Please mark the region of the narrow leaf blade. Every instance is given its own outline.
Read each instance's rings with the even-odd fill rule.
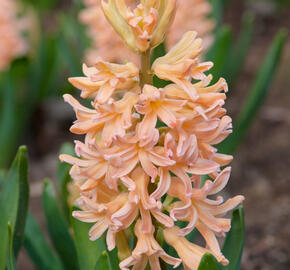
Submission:
[[[222,252],[225,257],[229,260],[229,264],[226,266],[220,266],[220,270],[239,270],[240,268],[240,264],[244,246],[245,236],[245,228],[244,215],[244,211],[242,206],[239,207],[239,208],[233,211],[231,225],[231,229],[228,233],[226,237],[224,245],[222,249]]]
[[[208,61],[212,61],[214,63],[214,67],[212,68],[210,73],[213,75],[213,78],[217,79],[221,76],[226,64],[228,59],[229,59],[229,53],[230,47],[232,43],[232,32],[230,27],[228,26],[223,26],[219,31],[216,38],[215,42],[207,53],[205,57]]]
[[[13,241],[13,245],[14,255],[16,260],[20,249],[23,243],[26,220],[27,216],[29,200],[29,194],[28,171],[28,158],[27,149],[24,145],[19,148],[18,171],[19,196],[18,203],[18,207],[16,221],[14,228]]]
[[[3,189],[1,193],[0,200],[0,237],[1,241],[0,250],[0,270],[5,269],[6,256],[7,248],[8,248],[9,234],[7,225],[9,222],[13,231],[17,222],[17,215],[19,207],[19,194],[21,193],[20,188],[23,188],[20,184],[19,169],[19,163],[23,161],[22,156],[25,152],[24,148],[20,147],[10,169],[6,180],[3,185]],[[22,229],[20,225],[18,225],[19,233]],[[19,241],[21,237],[21,232],[19,235]]]
[[[230,87],[233,85],[241,70],[243,66],[246,59],[247,53],[249,49],[251,42],[253,34],[254,28],[254,15],[248,12],[244,14],[242,23],[242,27],[239,38],[232,50],[231,53],[229,61],[228,60],[226,71],[225,70],[224,75]]]
[[[15,270],[16,268],[14,259],[13,250],[13,230],[11,226],[10,222],[8,222],[7,227],[8,227],[8,231],[9,239],[8,244],[7,261],[7,270]]]
[[[277,35],[265,59],[262,64],[260,69],[258,73],[254,84],[247,99],[245,104],[234,126],[234,131],[219,147],[219,151],[221,152],[230,154],[234,152],[242,141],[255,118],[256,115],[260,109],[268,93],[270,86],[272,80],[276,71],[286,38],[286,30],[281,30]]]
[[[58,257],[51,248],[46,241],[44,236],[39,226],[36,222],[35,219],[31,213],[28,213],[26,226],[25,231],[24,246],[30,257],[36,266],[41,270],[50,270],[53,264],[53,269],[58,270],[62,270],[63,268],[61,262]]]
[[[68,227],[63,216],[60,211],[57,204],[56,197],[52,182],[48,178],[44,182],[43,196],[42,197],[44,211],[47,225],[50,236],[54,246],[66,269],[78,269],[77,255],[74,243],[72,238],[68,231]]]

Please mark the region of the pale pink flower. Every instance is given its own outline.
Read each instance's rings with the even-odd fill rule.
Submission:
[[[188,241],[186,238],[179,235],[179,228],[177,227],[172,227],[174,228],[169,228],[164,230],[164,237],[167,243],[175,249],[181,259],[185,269],[188,270],[194,270],[198,269],[198,268],[200,261],[204,254],[210,252],[208,249],[204,248],[201,247]],[[228,263],[227,259],[222,255],[217,255],[211,252],[216,258],[218,262],[219,262],[224,265],[227,265]]]
[[[168,168],[169,170],[181,179],[184,185],[185,189],[185,194],[189,197],[192,193],[192,186],[191,181],[188,174],[199,175],[205,175],[209,174],[216,173],[220,167],[219,164],[210,159],[205,159],[199,155],[199,151],[195,135],[182,136],[182,133],[176,135],[171,132],[166,134],[164,142],[165,152],[173,161],[174,159],[176,163]]]
[[[198,56],[200,55],[202,48],[202,41],[200,38],[196,39],[197,33],[192,31],[185,33],[182,38],[166,55],[155,60],[152,66],[152,69],[157,76],[162,79],[174,82],[176,84],[186,91],[187,95],[194,101],[197,97],[197,93],[195,87],[191,83],[190,79],[201,80],[206,78],[205,72],[209,70],[213,66],[213,62],[208,62],[200,63]]]
[[[223,203],[223,198],[220,196],[215,200],[207,198],[209,196],[217,193],[224,189],[230,177],[230,168],[228,167],[218,174],[218,175],[213,182],[209,180],[201,187],[201,177],[192,176],[192,180],[194,184],[191,196],[186,196],[186,191],[183,182],[177,177],[171,179],[171,185],[168,191],[169,195],[180,200],[170,206],[170,216],[175,220],[185,220],[189,222],[187,226],[180,231],[180,235],[185,235],[191,232],[196,227],[207,241],[207,245],[215,252],[220,252],[218,243],[215,237],[215,233],[223,237],[227,231],[228,232],[230,228],[230,219],[222,218],[227,212],[232,210],[244,200],[244,196],[237,196]]]
[[[137,131],[136,134],[127,134],[122,138],[118,138],[116,141],[116,145],[110,149],[106,151],[106,155],[110,158],[121,157],[122,160],[127,163],[131,163],[131,165],[124,170],[129,174],[139,161],[142,167],[147,174],[154,180],[158,174],[158,170],[156,166],[164,167],[174,165],[175,161],[166,156],[163,146],[155,146],[158,142],[159,138],[159,133],[157,129],[155,129],[150,133],[150,137],[141,137],[142,133],[140,124],[136,127]],[[120,171],[124,171],[117,167],[113,175],[116,176],[120,176]]]
[[[159,258],[160,258],[168,264],[173,265],[175,269],[179,265],[181,260],[168,255],[161,247],[154,237],[154,230],[153,226],[151,230],[148,234],[144,234],[142,230],[142,225],[140,219],[136,223],[134,231],[138,239],[136,246],[132,253],[132,255],[124,260],[120,264],[120,269],[125,270],[129,270],[131,266],[134,266],[133,269],[140,270],[144,270],[149,260],[150,268],[155,270],[160,269]]]
[[[102,142],[106,146],[110,146],[114,138],[118,136],[123,136],[126,134],[126,130],[130,128],[132,124],[132,112],[133,106],[137,103],[138,95],[134,93],[128,92],[121,99],[116,102],[111,101],[110,103],[104,104],[94,104],[94,109],[89,109],[83,106],[75,99],[71,95],[65,94],[64,98],[74,109],[76,113],[78,119],[71,128],[71,132],[78,134],[86,134],[86,142],[90,143],[94,143],[97,134],[101,133]]]
[[[128,193],[122,193],[118,194],[113,192],[101,183],[97,185],[96,189],[91,191],[86,194],[81,196],[77,201],[77,205],[81,207],[82,211],[74,211],[72,216],[84,222],[91,223],[96,223],[91,228],[89,232],[90,238],[93,241],[101,237],[106,230],[107,232],[107,241],[108,249],[111,250],[115,247],[115,241],[116,233],[129,227],[138,215],[138,208],[130,205],[135,203],[133,203],[128,200]]]
[[[212,160],[223,166],[227,165],[232,160],[232,156],[223,154],[217,153],[217,149],[212,146],[224,140],[232,131],[232,122],[230,117],[225,115],[226,111],[223,107],[226,96],[222,91],[227,92],[227,85],[224,79],[220,79],[216,84],[209,86],[212,76],[210,75],[204,80],[192,85],[197,93],[195,101],[192,101],[190,97],[184,89],[175,84],[170,84],[164,88],[165,94],[167,97],[179,100],[187,100],[186,104],[181,111],[178,112],[179,118],[177,129],[172,134],[177,137],[178,136],[180,141],[179,148],[183,147],[181,143],[187,141],[187,134],[194,134],[200,154],[203,158]]]
[[[119,90],[127,90],[136,88],[138,81],[139,71],[137,67],[132,63],[128,63],[123,65],[115,64],[108,63],[98,59],[95,63],[93,67],[89,67],[89,68],[85,65],[83,65],[83,72],[86,77],[77,77],[69,78],[70,83],[74,85],[77,88],[81,90],[81,97],[85,98],[90,97],[95,97],[95,102],[102,103],[100,104],[107,102],[114,93]]]
[[[118,159],[112,160],[107,159],[104,155],[101,148],[97,145],[87,145],[75,140],[75,151],[79,157],[74,157],[66,154],[60,155],[60,160],[68,163],[73,165],[70,171],[70,173],[73,179],[80,182],[80,191],[87,191],[95,188],[99,181],[105,179],[106,184],[111,188],[117,190],[117,181],[116,177],[112,177],[113,168],[111,163],[114,162],[115,166],[118,164]]]
[[[140,125],[140,130],[145,138],[151,135],[148,134],[153,131],[155,127],[157,122],[157,117],[164,123],[170,127],[174,128],[177,120],[175,112],[181,110],[187,101],[182,100],[170,99],[165,96],[165,91],[162,89],[158,89],[151,85],[145,85],[142,90],[142,94],[139,97],[139,104],[135,106],[138,113],[145,115]]]
[[[105,179],[100,177],[98,181],[91,178],[84,183],[80,188],[82,194],[76,203],[81,207],[82,211],[74,211],[73,216],[82,221],[92,223],[96,223],[91,229],[89,234],[92,240],[98,239],[107,229],[107,243],[110,251],[115,247],[115,237],[117,232],[129,227],[140,212],[143,233],[149,233],[153,230],[151,215],[159,222],[163,224],[167,227],[173,227],[173,219],[161,212],[161,202],[157,203],[149,197],[148,190],[149,178],[139,166],[128,176],[119,178],[126,189],[127,187],[127,192],[120,192],[110,189]],[[61,159],[78,165],[78,161],[68,156],[62,155]],[[72,169],[72,175],[74,175],[76,168]],[[89,170],[85,168],[87,172]]]
[[[19,7],[15,0],[0,0],[0,34],[1,38],[0,47],[0,71],[4,69],[8,68],[12,60],[18,57],[22,56],[27,53],[28,49],[28,45],[27,41],[24,37],[24,31],[29,27],[27,18],[18,16],[19,11]]]

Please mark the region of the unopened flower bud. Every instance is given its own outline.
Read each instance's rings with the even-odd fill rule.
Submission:
[[[159,18],[158,23],[153,33],[151,43],[151,47],[155,47],[162,43],[165,38],[167,32],[173,21],[175,15],[176,7],[176,0],[160,0],[159,11],[158,10],[159,16]]]
[[[117,2],[116,4],[116,0],[110,0],[107,2],[103,0],[102,1],[102,7],[105,15],[108,20],[114,28],[116,31],[122,38],[126,44],[131,50],[136,51],[137,51],[137,49],[135,45],[135,38],[132,30],[128,24],[123,16],[122,11],[117,7],[123,6],[121,7],[125,6],[125,4],[123,0],[119,0],[118,4]]]

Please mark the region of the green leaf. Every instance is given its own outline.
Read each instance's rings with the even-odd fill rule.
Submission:
[[[77,255],[74,243],[72,238],[69,232],[67,224],[58,207],[56,199],[56,195],[52,183],[49,179],[45,179],[43,192],[42,199],[45,216],[48,229],[51,239],[56,250],[63,263],[64,267],[68,269],[78,269]]]
[[[51,270],[52,264],[54,270],[62,270],[63,268],[61,262],[58,257],[51,248],[46,241],[44,236],[39,226],[36,222],[32,214],[28,212],[26,228],[25,229],[25,233],[24,246],[30,257],[35,264],[39,270]]]
[[[108,252],[111,268],[113,270],[119,270],[119,263],[118,252],[117,248],[113,249],[112,251]]]
[[[207,53],[205,57],[208,61],[212,61],[214,63],[214,67],[212,68],[210,72],[213,76],[213,77],[216,81],[219,77],[221,77],[223,71],[229,58],[229,52],[232,42],[232,32],[230,27],[228,26],[223,26],[219,31],[216,38],[215,42],[211,48]]]
[[[246,59],[247,53],[252,39],[254,28],[254,16],[252,13],[248,12],[244,14],[243,18],[241,31],[239,37],[239,38],[231,52],[230,58],[227,64],[227,67],[224,76],[227,80],[229,86],[233,85],[243,66]]]
[[[8,227],[8,231],[9,239],[8,244],[7,261],[7,270],[13,270],[15,269],[15,265],[13,253],[13,233],[12,228],[10,222],[8,222],[7,227]]]
[[[249,128],[254,120],[256,115],[260,109],[268,93],[270,86],[272,80],[276,71],[286,38],[286,30],[281,30],[277,35],[267,55],[262,64],[252,88],[248,96],[234,127],[234,132],[218,147],[220,152],[231,154],[235,151],[244,138]]]
[[[94,269],[97,270],[113,270],[113,268],[111,266],[109,256],[107,252],[105,251],[103,251],[96,264]]]
[[[7,178],[4,183],[2,192],[0,198],[0,237],[1,241],[0,250],[0,270],[5,269],[6,254],[9,243],[9,233],[7,225],[9,222],[14,233],[15,231],[15,242],[17,246],[16,251],[18,251],[18,249],[21,245],[23,236],[23,227],[25,223],[26,215],[26,211],[28,195],[26,190],[27,186],[25,182],[27,181],[27,152],[26,147],[20,147],[7,176]],[[24,205],[20,205],[22,202]]]
[[[63,162],[58,161],[58,184],[60,193],[60,197],[62,205],[62,209],[64,213],[67,220],[69,221],[70,219],[70,212],[68,204],[68,199],[69,193],[67,187],[68,183],[72,181],[71,176],[70,178],[69,172],[71,167],[72,166],[68,164]],[[73,145],[70,143],[66,143],[64,144],[63,144],[60,150],[60,154],[66,154],[74,156],[75,154]]]
[[[90,241],[88,233],[90,228],[93,224],[88,224],[80,221],[74,218],[72,218],[71,222],[74,233],[74,240],[77,252],[80,270],[87,270],[94,269],[95,266],[97,261],[98,260],[100,255],[106,248],[105,244],[102,238],[97,239],[99,240],[94,241]]]
[[[28,161],[27,148],[24,146],[19,147],[18,170],[18,178],[19,190],[18,207],[15,226],[14,227],[13,243],[14,255],[17,260],[18,254],[24,240],[24,234],[25,228],[28,209],[29,199],[29,194],[28,171]]]
[[[0,155],[0,167],[7,167],[11,160],[13,155],[17,135],[15,135],[14,130],[17,122],[16,117],[16,101],[14,83],[9,73],[1,74],[2,78],[0,88],[0,152],[5,154]]]
[[[6,171],[2,169],[2,171],[0,168],[0,194],[1,196],[1,192],[6,178]]]
[[[226,266],[219,266],[220,270],[239,270],[240,268],[240,264],[243,251],[244,244],[245,238],[245,228],[244,215],[244,211],[242,206],[239,207],[239,208],[233,211],[231,225],[231,229],[228,233],[226,237],[222,251],[223,255],[229,260],[229,264]]]
[[[218,263],[213,255],[209,253],[206,253],[202,258],[199,265],[198,270],[218,270]]]

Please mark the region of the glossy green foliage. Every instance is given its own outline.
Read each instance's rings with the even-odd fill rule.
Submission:
[[[23,241],[25,224],[28,204],[29,193],[29,189],[27,177],[28,162],[27,157],[27,150],[25,146],[20,147],[11,167],[8,173],[5,177],[0,197],[0,237],[1,241],[0,250],[0,269],[4,270],[7,262],[7,251],[9,254],[8,259],[8,263],[12,268],[12,263],[17,256],[20,248]]]

